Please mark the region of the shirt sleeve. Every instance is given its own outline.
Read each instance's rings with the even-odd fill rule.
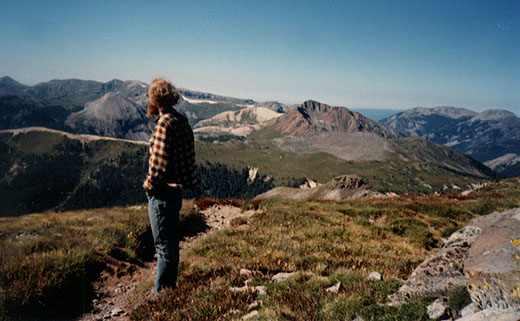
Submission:
[[[164,181],[169,159],[167,144],[167,137],[169,137],[169,132],[172,132],[166,118],[161,117],[155,126],[150,144],[150,153],[148,174],[143,184],[144,191],[149,191],[160,184]]]

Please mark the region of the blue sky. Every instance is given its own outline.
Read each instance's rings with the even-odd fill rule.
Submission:
[[[0,76],[8,75],[23,83],[32,84],[53,79],[75,78],[105,81],[112,79],[136,79],[148,82],[155,76],[164,76],[180,87],[261,101],[276,100],[287,103],[299,103],[308,99],[355,108],[385,108],[404,109],[420,106],[452,105],[480,111],[486,109],[507,109],[520,114],[520,1],[457,1],[453,0],[417,1],[152,1],[1,1],[0,18]]]

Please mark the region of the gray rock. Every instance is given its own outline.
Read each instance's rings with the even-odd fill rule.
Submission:
[[[382,279],[382,277],[380,273],[378,272],[371,272],[368,277],[369,279],[374,280],[381,281]]]
[[[448,307],[446,303],[445,303],[443,299],[438,299],[433,302],[433,303],[428,306],[427,305],[427,310],[428,316],[432,319],[436,319],[440,318],[444,315],[446,314]]]
[[[468,257],[465,263],[464,270],[468,279],[468,289],[473,302],[481,309],[492,308],[499,308],[503,309],[514,308],[520,311],[520,221],[514,218],[504,216],[497,220],[484,230],[481,235],[477,237],[469,251]]]
[[[240,276],[245,276],[247,278],[251,278],[253,274],[254,273],[250,270],[246,269],[240,269],[240,273],[239,271]]]
[[[118,316],[124,313],[124,311],[123,310],[119,308],[116,308],[112,310],[110,315],[113,317],[114,316]]]
[[[252,286],[245,285],[241,287],[230,287],[229,290],[234,293],[241,293],[250,291],[252,292],[256,292],[257,295],[265,295],[266,293],[266,287],[264,286],[256,286],[252,287]]]
[[[468,264],[467,260],[469,252],[475,241],[482,234],[491,235],[503,233],[493,228],[491,233],[485,231],[493,227],[499,221],[505,218],[508,218],[516,221],[520,220],[520,208],[515,209],[503,212],[497,212],[487,215],[478,217],[474,219],[465,227],[451,235],[441,250],[427,259],[416,268],[409,278],[392,298],[392,301],[396,304],[402,303],[411,298],[415,298],[425,296],[430,296],[439,297],[446,296],[454,289],[459,286],[466,286],[468,283],[468,277],[471,273],[464,272]],[[494,265],[496,260],[487,255],[486,258],[490,265]],[[484,280],[478,284],[482,287],[488,287]],[[479,300],[476,295],[475,293],[471,295],[473,300]],[[513,249],[509,247],[509,254],[511,259],[511,254]],[[520,280],[509,284],[516,285]],[[477,270],[475,268],[472,273],[475,274]],[[495,284],[498,286],[498,279]],[[497,292],[500,289],[494,288]],[[480,292],[478,296],[483,296]],[[520,239],[520,235],[516,238]],[[472,289],[470,282],[470,290]]]
[[[273,282],[283,282],[287,280],[297,274],[296,272],[282,272],[278,273],[271,278]]]
[[[477,306],[473,303],[471,303],[462,309],[459,313],[462,318],[465,317],[469,316],[476,313],[480,311]]]
[[[255,286],[257,287],[253,287],[257,294],[258,295],[265,295],[266,293],[266,287],[264,286]]]
[[[456,321],[512,321],[516,321],[520,319],[520,310],[516,309],[505,309],[492,308],[480,311],[461,317],[463,318],[456,319]]]
[[[26,238],[35,238],[39,236],[40,235],[35,232],[31,231],[25,231],[17,234],[15,238],[18,240]]]
[[[255,310],[256,311],[253,311],[247,314],[242,317],[242,320],[249,320],[257,317],[261,314],[259,312]]]
[[[336,293],[338,293],[342,285],[341,282],[337,282],[335,285],[330,287],[326,289],[327,292]]]
[[[263,306],[263,301],[259,300],[261,301],[255,301],[248,305],[248,309],[250,310],[254,310],[259,308]]]

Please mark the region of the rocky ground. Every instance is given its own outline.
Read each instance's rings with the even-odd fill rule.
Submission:
[[[411,298],[430,296],[439,298],[427,309],[431,318],[437,320],[445,320],[459,316],[461,321],[479,321],[484,320],[507,321],[520,320],[520,207],[502,212],[497,212],[475,218],[467,225],[449,237],[440,251],[430,257],[418,266],[398,292],[392,296],[392,305],[397,305]],[[460,286],[466,287],[471,298],[471,304],[461,311],[450,311],[446,302],[449,294]]]
[[[94,285],[96,297],[92,302],[92,309],[79,318],[78,321],[100,321],[105,320],[120,321],[128,319],[129,312],[132,308],[131,298],[139,296],[138,292],[143,290],[139,287],[144,283],[149,282],[153,283],[155,271],[156,262],[147,262],[142,265],[138,265],[126,262],[114,260],[109,263],[108,267],[101,275],[99,279]],[[209,228],[205,231],[191,237],[183,239],[180,243],[181,253],[192,247],[199,240],[219,230],[229,227],[233,219],[239,217],[251,217],[256,211],[243,211],[237,207],[226,205],[215,205],[205,210],[201,211]]]

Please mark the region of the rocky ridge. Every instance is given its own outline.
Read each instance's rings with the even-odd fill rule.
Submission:
[[[351,176],[343,175],[335,178],[331,181],[324,184],[316,185],[312,189],[306,186],[299,188],[281,187],[277,187],[265,193],[259,195],[255,197],[255,200],[259,200],[272,198],[300,200],[338,200],[364,198],[377,198],[386,197],[385,195],[371,190],[369,188],[363,181],[362,179],[356,176]]]
[[[360,132],[370,132],[386,138],[395,137],[397,136],[393,130],[385,128],[384,126],[364,116],[357,112],[353,112],[344,107],[334,107],[314,101],[310,100],[292,109],[284,115],[273,120],[267,125],[282,135],[292,135],[292,136],[317,134],[325,132],[343,132],[347,133]]]

